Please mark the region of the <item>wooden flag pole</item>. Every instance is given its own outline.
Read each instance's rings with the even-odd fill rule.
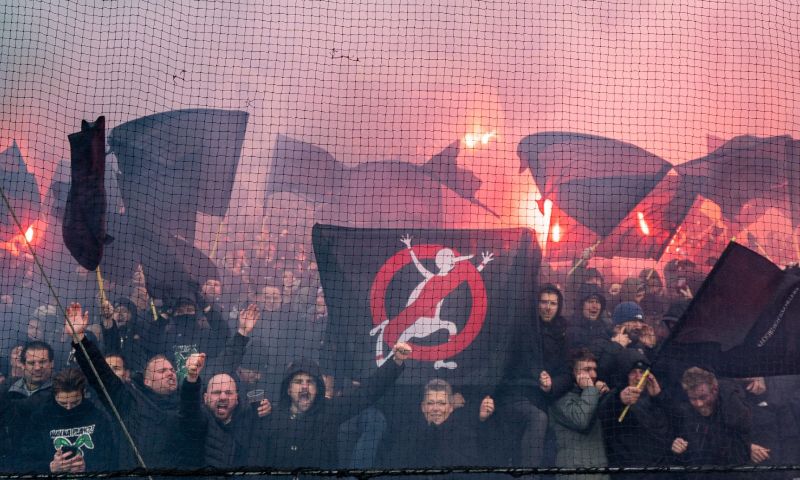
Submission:
[[[581,265],[588,260],[581,257],[570,270],[567,275],[572,275],[577,268]],[[592,254],[593,253],[597,247],[598,247],[602,240],[598,240],[595,244],[588,248],[591,250]]]
[[[651,372],[649,368],[643,373],[642,377],[636,387],[641,390],[643,386]],[[626,405],[620,415],[618,419],[618,423],[622,422],[630,409],[630,405]]]
[[[104,287],[104,282],[99,265],[96,270],[95,269],[101,303],[104,304],[107,302],[107,299]]]

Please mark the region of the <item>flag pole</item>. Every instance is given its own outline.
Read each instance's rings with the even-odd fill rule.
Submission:
[[[153,300],[148,293],[150,308],[153,317],[153,321],[158,321],[158,315],[156,307]],[[140,265],[142,273],[142,275],[145,280],[145,286],[146,284],[146,277],[144,271],[144,269],[142,265]]]
[[[645,370],[645,371],[642,377],[638,383],[636,388],[641,390],[643,386],[651,372],[649,368]],[[618,419],[618,423],[622,422],[630,409],[630,405],[626,405],[620,415]]]
[[[570,270],[567,275],[572,275],[576,269],[580,266],[586,261],[589,260],[582,257],[574,264],[574,265]],[[593,253],[599,245],[600,244],[602,240],[598,240],[596,243],[589,247],[589,250]]]
[[[105,304],[107,301],[107,299],[104,287],[104,281],[101,272],[99,264],[95,271],[98,285],[99,293],[101,301],[101,304]]]
[[[212,244],[209,256],[210,260],[214,260],[218,246],[219,241],[225,221],[224,218],[220,223],[216,232],[214,240]]]

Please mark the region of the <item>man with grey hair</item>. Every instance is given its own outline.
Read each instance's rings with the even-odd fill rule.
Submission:
[[[493,422],[488,422],[495,410],[494,400],[488,396],[483,399],[475,416],[475,410],[468,405],[461,407],[456,403],[452,387],[447,381],[435,377],[425,385],[423,397],[420,406],[422,415],[402,422],[407,427],[392,435],[394,442],[389,448],[387,466],[414,468],[458,466],[477,466],[483,464],[480,453],[487,450],[487,429],[493,428]]]

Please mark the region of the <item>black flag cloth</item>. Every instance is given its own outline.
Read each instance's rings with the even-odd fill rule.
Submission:
[[[105,118],[101,115],[93,124],[82,120],[81,131],[68,136],[71,149],[71,172],[72,180],[65,208],[62,230],[64,243],[72,255],[81,266],[91,271],[97,269],[103,254],[103,248],[109,239],[106,234],[106,199],[104,182],[105,168]]]
[[[523,229],[483,230],[438,230],[362,229],[317,225],[313,229],[314,247],[329,313],[329,350],[335,359],[329,366],[339,378],[362,378],[391,357],[391,349],[398,342],[405,341],[413,346],[411,368],[402,378],[407,383],[422,384],[436,376],[456,384],[491,386],[500,378],[513,333],[521,322],[535,322],[535,284],[540,262],[540,252],[531,232]]]
[[[713,369],[718,375],[736,377],[769,376],[800,373],[800,274],[796,269],[782,270],[765,258],[732,241],[724,252],[699,290],[676,329],[661,351],[660,359],[682,367],[696,365]]]

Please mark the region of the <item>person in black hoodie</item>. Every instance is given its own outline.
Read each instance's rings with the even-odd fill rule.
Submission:
[[[568,367],[566,347],[566,323],[562,316],[563,296],[556,286],[549,284],[540,289],[538,295],[538,336],[535,326],[530,324],[523,325],[523,331],[516,335],[516,342],[502,380],[496,394],[501,411],[498,417],[505,433],[504,437],[508,444],[501,449],[510,453],[513,465],[524,467],[541,466],[544,452],[544,441],[548,423],[547,410],[549,404],[571,388],[572,380]],[[541,342],[541,359],[538,354],[539,348],[537,342]]]
[[[61,371],[53,380],[53,396],[32,417],[23,440],[22,467],[24,471],[59,473],[75,473],[91,471],[108,471],[116,469],[117,452],[112,431],[107,417],[90,402],[85,400],[86,379],[79,369],[73,368]]]
[[[595,285],[585,284],[580,288],[578,297],[579,301],[576,305],[576,310],[574,315],[567,325],[566,334],[568,350],[576,350],[582,348],[588,348],[593,354],[598,355],[601,350],[598,344],[604,344],[610,337],[610,326],[605,319],[606,299],[601,289]]]
[[[148,358],[145,340],[153,334],[148,334],[148,329],[155,329],[157,324],[139,318],[135,304],[128,297],[122,297],[113,305],[107,301],[103,302],[101,306],[102,322],[103,350],[106,354],[120,354],[129,362],[128,367],[133,370],[139,370],[143,368]]]
[[[370,377],[359,386],[339,396],[328,398],[319,365],[315,362],[302,359],[289,365],[281,387],[281,396],[277,406],[264,420],[265,441],[255,460],[257,464],[280,468],[316,467],[333,468],[337,461],[337,432],[341,424],[377,401],[396,380],[403,371],[403,363],[411,354],[411,346],[400,341],[392,350],[392,361],[387,361]]]
[[[637,387],[645,372],[650,366],[645,356],[633,350],[625,352],[626,362],[626,381],[607,396],[606,401],[601,403],[601,419],[609,466],[614,467],[652,467],[669,465],[671,458],[670,403],[662,392],[661,387],[655,376],[649,374],[642,389]],[[620,478],[650,479],[667,478],[671,474],[619,474]],[[622,422],[618,420],[626,405],[630,408]]]

